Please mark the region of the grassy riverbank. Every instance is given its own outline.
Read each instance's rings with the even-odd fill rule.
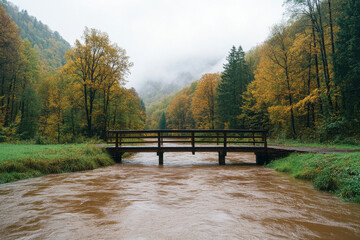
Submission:
[[[360,143],[355,144],[336,143],[338,144],[330,143],[320,143],[303,141],[287,139],[270,139],[268,142],[269,145],[285,146],[290,147],[308,147],[327,148],[347,149],[360,149]]]
[[[33,145],[11,144],[0,144],[0,183],[3,183],[15,181],[22,179],[36,177],[48,174],[71,172],[95,169],[96,168],[111,165],[115,163],[106,152],[104,148],[100,148],[95,145],[83,144],[55,145]]]
[[[307,154],[293,154],[285,158],[273,161],[266,166],[281,172],[285,172],[290,174],[296,178],[311,180],[316,189],[321,190],[329,191],[346,200],[360,203],[360,153],[352,153],[344,154],[340,153],[334,154],[316,154],[311,153]]]

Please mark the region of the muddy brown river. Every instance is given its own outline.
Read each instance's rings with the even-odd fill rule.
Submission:
[[[127,159],[121,164],[95,170],[66,174],[52,175],[0,185],[0,239],[182,239],[360,239],[360,204],[344,202],[331,194],[314,190],[311,183],[295,179],[285,174],[254,165],[255,159],[254,154],[231,153],[226,157],[227,166],[218,166],[217,153],[198,153],[194,156],[186,153],[164,153],[164,166],[158,166],[158,159],[155,153],[140,153]]]

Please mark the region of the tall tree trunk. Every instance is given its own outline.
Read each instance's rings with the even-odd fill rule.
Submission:
[[[331,39],[332,53],[334,56],[335,52],[334,35],[333,28],[332,13],[331,4],[331,0],[328,0],[328,3],[329,17],[330,33]]]
[[[108,108],[110,100],[110,90],[111,86],[110,86],[106,88],[108,89],[104,89],[104,94],[103,105],[104,103],[103,110],[103,115],[104,113],[103,119],[104,121],[102,137],[104,140],[108,140],[106,138],[107,136],[106,131],[107,133],[108,119]]]
[[[75,126],[74,113],[74,108],[72,108],[71,111],[71,123],[73,136],[76,136]]]
[[[59,144],[60,142],[60,120],[57,125],[58,130],[57,128],[58,131],[58,133],[57,140]]]
[[[13,111],[11,104],[11,99],[14,92],[15,87],[14,86],[16,82],[16,76],[14,75],[11,80],[8,90],[7,101],[6,100],[5,113],[5,121],[4,125],[5,127],[9,125],[12,121],[12,115]],[[23,90],[24,92],[25,88],[25,86]]]
[[[316,77],[317,87],[319,90],[320,92],[321,88],[319,73],[318,59],[317,52],[316,53],[317,46],[316,42],[317,42],[316,38],[314,25],[312,25],[313,45],[314,43],[314,57],[313,55],[315,62],[315,69]],[[319,104],[320,114],[323,115],[323,105],[321,97],[319,99]]]
[[[308,66],[309,70],[308,74],[307,89],[307,95],[309,96],[311,91],[310,86],[311,88],[311,80],[312,60],[312,44],[310,41],[309,48],[309,61]],[[308,103],[307,106],[307,124],[306,124],[309,129],[310,125],[310,103]]]
[[[1,88],[0,97],[4,96],[4,98],[1,98],[0,107],[4,106],[5,90],[5,75],[4,70],[2,71],[2,75]]]
[[[95,98],[95,94],[92,89],[90,92],[89,105],[90,103],[89,110],[89,121],[88,119],[89,126],[88,124],[89,137],[92,137],[93,136],[92,125],[92,120],[93,106]]]
[[[87,86],[88,85],[84,84],[84,100],[85,108],[87,123],[87,127],[88,137],[92,137],[92,110],[93,106],[92,95],[90,91],[88,94]]]
[[[89,120],[89,114],[88,103],[88,99],[87,86],[86,84],[82,85],[84,86],[84,106],[86,114],[87,126],[88,137],[90,134],[89,128],[90,130],[92,129],[88,126],[90,125]]]
[[[333,103],[331,97],[331,89],[330,82],[331,82],[329,70],[327,54],[325,40],[324,31],[323,27],[322,20],[320,5],[319,1],[317,1],[316,5],[318,17],[319,18],[318,27],[318,32],[320,36],[319,40],[323,65],[324,74],[327,93],[326,93],[330,111],[328,112],[332,113],[333,111]]]
[[[328,0],[328,4],[329,18],[330,34],[331,40],[332,54],[331,58],[332,60],[333,68],[335,67],[334,64],[335,50],[334,35],[333,26],[332,13],[331,0]],[[340,98],[337,93],[336,95],[335,102],[335,111],[338,112],[340,111],[339,106]]]
[[[286,77],[288,92],[289,103],[291,110],[291,121],[292,131],[293,139],[296,139],[297,137],[297,135],[295,125],[295,120],[293,108],[292,95],[291,93],[290,80],[289,74],[287,66],[286,65],[285,70]]]
[[[118,105],[116,101],[115,106],[114,113],[113,122],[113,126],[115,126],[117,117],[117,109]]]

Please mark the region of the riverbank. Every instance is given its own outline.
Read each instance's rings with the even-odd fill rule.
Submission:
[[[79,144],[57,145],[44,145],[2,144],[0,146],[0,183],[4,183],[50,174],[90,170],[97,168],[115,164],[114,160],[109,155],[104,148],[100,148],[92,144]]]
[[[360,203],[360,152],[350,153],[321,154],[317,153],[299,154],[296,153],[284,158],[276,160],[265,166],[281,172],[285,172],[290,174],[296,178],[309,180],[313,182],[315,189],[320,190],[328,191],[347,201],[351,201]]]
[[[355,149],[359,150],[360,149],[360,145],[359,143],[355,144],[356,143],[352,144],[338,143],[337,144],[331,143],[325,143],[311,142],[295,140],[287,139],[270,139],[268,140],[268,144],[269,146],[273,145],[275,146],[294,147],[302,147],[321,148],[344,149]]]

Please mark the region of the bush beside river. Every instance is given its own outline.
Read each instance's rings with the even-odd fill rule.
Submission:
[[[53,145],[33,145],[11,144],[0,144],[0,183],[3,183],[15,181],[22,179],[36,177],[48,174],[71,172],[89,170],[110,165],[115,164],[114,160],[107,154],[105,148],[100,148],[95,145],[85,144]]]
[[[296,178],[311,180],[315,188],[315,189],[328,191],[333,193],[345,200],[360,203],[360,153],[343,153],[329,154],[310,153],[306,154],[293,154],[285,158],[273,161],[266,166],[281,172],[285,172],[290,174]]]

